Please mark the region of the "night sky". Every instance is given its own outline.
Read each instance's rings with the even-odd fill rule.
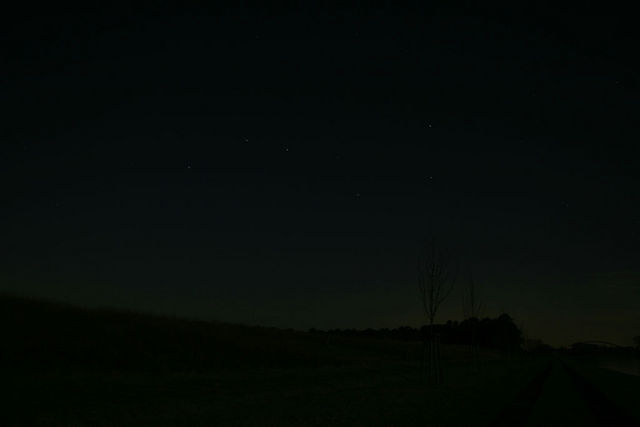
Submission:
[[[582,340],[604,340],[628,346],[640,329],[640,157],[637,47],[630,20],[594,12],[560,11],[543,19],[527,10],[395,9],[391,6],[331,9],[298,7],[274,9],[189,9],[40,11],[9,16],[2,30],[0,169],[0,290],[92,306],[113,306],[210,319],[298,329],[418,326],[423,322],[417,287],[417,250],[423,237],[435,236],[453,250],[462,264],[472,266],[482,294],[485,317],[508,312],[529,335],[559,346]],[[437,320],[462,319],[461,277]]]

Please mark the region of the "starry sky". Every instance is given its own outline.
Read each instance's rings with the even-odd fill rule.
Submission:
[[[3,29],[0,97],[3,107],[0,153],[0,290],[94,306],[113,306],[210,319],[289,328],[349,328],[418,326],[423,322],[417,287],[417,250],[423,237],[434,236],[451,248],[462,265],[472,267],[482,295],[485,317],[508,312],[528,335],[559,346],[582,340],[604,340],[628,346],[640,330],[640,184],[637,116],[640,111],[634,35],[626,18],[568,11],[541,18],[527,10],[448,10],[431,7],[397,10],[390,2],[367,8],[312,8],[300,5],[274,9],[243,7],[210,9],[48,10],[11,16]],[[462,277],[436,320],[462,319]]]

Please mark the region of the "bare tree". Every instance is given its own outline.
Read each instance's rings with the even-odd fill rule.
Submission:
[[[463,296],[463,309],[465,318],[479,318],[482,307],[482,303],[478,286],[471,266],[468,266],[468,278]]]
[[[440,307],[451,293],[457,276],[457,267],[449,250],[437,244],[434,238],[425,241],[419,262],[418,275],[418,285],[422,304],[428,327],[428,335],[423,352],[421,377],[424,375],[424,366],[428,356],[428,378],[431,383],[438,384],[442,383],[442,371],[440,361],[440,353],[439,338],[434,332],[434,323]]]
[[[465,319],[470,319],[471,323],[471,328],[470,345],[472,361],[472,366],[475,371],[479,370],[479,345],[477,341],[477,328],[482,305],[477,284],[473,272],[471,265],[468,265],[468,275],[465,288],[463,294],[463,311]]]

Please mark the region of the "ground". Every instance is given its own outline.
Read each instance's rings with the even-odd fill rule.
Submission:
[[[560,362],[551,362],[545,359],[485,361],[478,374],[462,364],[447,365],[445,385],[437,387],[421,384],[417,377],[417,367],[410,364],[394,364],[362,366],[245,370],[212,374],[131,375],[115,374],[62,374],[33,375],[13,373],[9,386],[11,392],[7,400],[6,425],[116,425],[121,426],[132,425],[294,425],[299,426],[334,425],[472,425],[505,424],[500,415],[518,403],[518,395],[538,377],[546,376],[541,392],[534,400],[532,407],[521,410],[515,417],[521,425],[599,425]]]
[[[345,336],[270,329],[156,317],[109,311],[88,311],[30,301],[1,298],[0,374],[3,388],[0,426],[327,426],[331,425],[354,426],[554,426],[640,425],[640,377],[599,368],[595,362],[562,353],[530,354],[516,352],[508,354],[482,349],[478,368],[471,362],[469,346],[442,345],[444,384],[437,386],[423,383],[419,377],[422,346],[420,342]]]

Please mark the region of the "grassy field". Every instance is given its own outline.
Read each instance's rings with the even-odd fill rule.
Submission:
[[[482,351],[479,371],[471,368],[468,348],[464,346],[443,346],[444,385],[436,386],[423,384],[419,379],[420,342],[337,336],[170,318],[107,310],[85,310],[40,301],[1,297],[3,339],[0,349],[4,396],[0,426],[118,426],[279,425],[312,426],[341,425],[384,426],[425,425],[435,426],[494,425],[506,408],[514,408],[514,401],[537,377],[552,384],[559,396],[542,393],[530,418],[543,421],[550,416],[559,397],[572,387],[561,371],[549,370],[550,357],[505,356],[486,350]],[[589,375],[605,389],[612,378],[591,370]],[[588,417],[581,401],[574,395],[574,405]],[[629,381],[630,390],[638,385]]]
[[[518,389],[535,375],[540,368],[539,362],[517,362],[505,364],[501,361],[486,362],[480,373],[472,375],[461,366],[448,365],[445,385],[435,388],[418,383],[418,368],[410,364],[372,363],[361,366],[324,366],[312,368],[274,368],[229,370],[216,373],[180,374],[118,374],[50,372],[45,374],[30,372],[13,372],[5,374],[5,386],[8,392],[3,425],[304,425],[411,425],[417,422],[433,425],[465,425],[474,420],[482,425],[494,418]]]

